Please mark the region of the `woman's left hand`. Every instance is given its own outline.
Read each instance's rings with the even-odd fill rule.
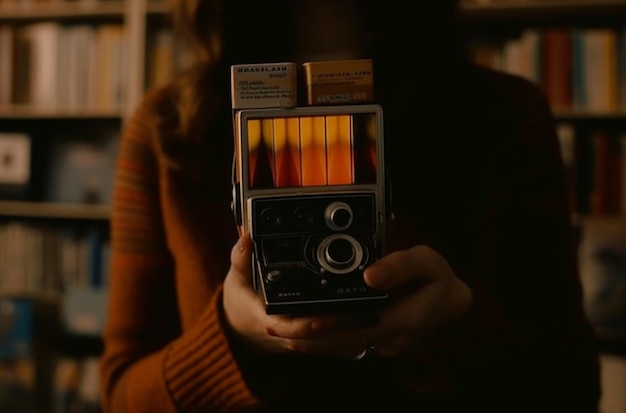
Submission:
[[[420,245],[408,249],[391,253],[366,269],[364,276],[366,282],[370,287],[389,292],[389,303],[382,307],[377,314],[378,324],[369,331],[368,345],[375,346],[375,353],[384,356],[394,356],[403,354],[416,348],[425,340],[428,335],[435,334],[460,321],[468,314],[473,302],[473,294],[468,285],[455,275],[446,259],[431,247]]]

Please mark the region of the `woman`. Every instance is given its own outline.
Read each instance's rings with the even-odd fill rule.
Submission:
[[[331,0],[259,2],[205,0],[172,1],[174,23],[188,39],[194,63],[169,86],[148,93],[125,130],[119,155],[112,226],[112,276],[102,369],[104,412],[229,412],[252,411],[422,412],[503,411],[595,412],[599,398],[598,367],[593,335],[581,308],[581,294],[554,122],[548,104],[537,88],[522,79],[476,67],[466,61],[455,21],[456,0],[424,0],[415,14],[399,2]],[[239,236],[230,206],[233,139],[229,73],[231,64],[321,60],[372,57],[377,101],[384,107],[386,164],[393,187],[393,217],[388,224],[385,256],[365,270],[364,279],[370,287],[389,293],[389,300],[372,315],[267,315],[252,283],[250,235]]]

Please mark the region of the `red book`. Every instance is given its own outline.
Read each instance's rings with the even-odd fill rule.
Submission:
[[[544,91],[553,107],[560,108],[568,108],[572,106],[572,33],[570,29],[562,28],[547,28],[542,33],[542,83]]]
[[[601,215],[616,215],[620,213],[621,203],[621,162],[620,143],[618,139],[605,131],[597,131],[592,135],[593,143],[593,187],[591,195],[591,210],[592,214]]]

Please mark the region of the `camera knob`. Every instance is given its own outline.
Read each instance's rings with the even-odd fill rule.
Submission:
[[[266,229],[275,229],[281,224],[282,220],[280,212],[275,208],[270,207],[265,209],[260,213],[261,221]]]
[[[314,216],[312,210],[307,207],[297,207],[293,214],[293,218],[295,223],[300,226],[307,226],[311,224],[314,220]]]
[[[341,231],[345,230],[351,226],[353,219],[353,213],[351,207],[347,204],[343,202],[334,202],[328,205],[325,211],[325,219],[328,226],[330,228],[337,231]]]

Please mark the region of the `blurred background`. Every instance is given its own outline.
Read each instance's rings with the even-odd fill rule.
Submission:
[[[173,36],[165,0],[0,0],[0,412],[75,413],[100,412],[98,393],[98,356],[102,350],[101,333],[105,318],[108,279],[109,221],[113,171],[119,138],[127,118],[145,91],[166,83],[184,60],[184,52]],[[553,106],[571,195],[572,221],[579,237],[579,255],[586,310],[596,328],[602,364],[603,394],[600,413],[626,413],[626,0],[462,0],[461,17],[467,35],[469,57],[476,62],[528,78],[542,88]],[[409,12],[419,12],[419,2]]]

